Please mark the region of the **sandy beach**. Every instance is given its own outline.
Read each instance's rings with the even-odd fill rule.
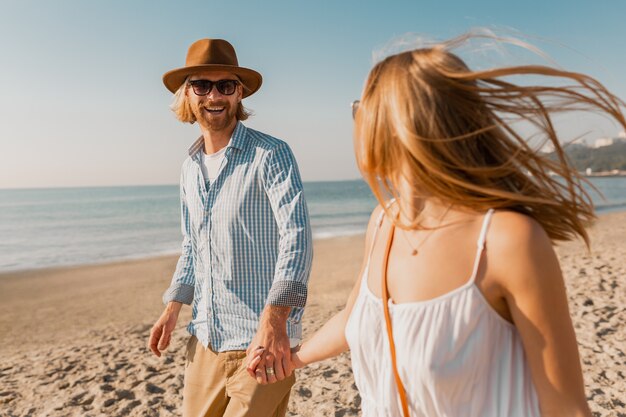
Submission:
[[[172,345],[162,358],[155,358],[145,347],[151,326],[162,311],[161,296],[169,282],[178,257],[168,256],[100,265],[5,273],[0,276],[0,416],[178,416],[181,402],[184,362],[184,348],[187,338],[185,327],[190,317],[190,310],[187,306],[181,315]],[[593,246],[590,254],[581,242],[571,242],[559,245],[557,249],[567,286],[571,312],[578,337],[588,399],[595,416],[626,416],[626,212],[602,215],[590,231]],[[310,296],[303,321],[306,337],[343,306],[358,273],[363,252],[363,235],[316,241],[313,271],[310,282]],[[353,380],[348,352],[336,359],[323,362],[299,371],[289,407],[289,416],[351,416],[360,414],[360,399]]]

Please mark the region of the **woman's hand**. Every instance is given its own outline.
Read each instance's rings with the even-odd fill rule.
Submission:
[[[300,369],[306,366],[307,364],[302,361],[299,355],[298,351],[293,351],[291,356],[292,366],[296,369]]]
[[[248,353],[247,364],[246,369],[248,373],[252,378],[257,380],[258,383],[264,385],[268,383],[267,373],[266,372],[264,363],[262,364],[264,357],[265,352],[265,348],[259,345],[257,348]]]

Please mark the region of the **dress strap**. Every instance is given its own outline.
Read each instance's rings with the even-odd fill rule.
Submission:
[[[381,227],[385,214],[385,210],[381,210],[381,211],[378,216],[376,222],[376,227],[375,227],[371,242],[370,243],[370,248],[368,253],[367,264],[365,264],[369,267],[370,260],[374,247],[376,239],[378,232]],[[395,199],[392,199],[386,206],[387,210],[395,201]]]
[[[476,278],[480,264],[480,263],[486,242],[486,237],[489,226],[492,216],[494,212],[494,209],[489,209],[484,217],[482,226],[480,234],[477,243],[477,252],[475,257],[473,271],[469,282],[474,282]]]
[[[381,210],[377,219],[376,226],[377,224],[377,229],[380,228],[381,225],[385,214],[385,210]],[[388,209],[390,205],[388,205],[387,207]]]

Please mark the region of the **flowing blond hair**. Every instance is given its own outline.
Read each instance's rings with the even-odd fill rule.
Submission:
[[[368,77],[356,116],[355,149],[358,166],[379,202],[389,211],[387,202],[390,195],[402,204],[403,199],[415,198],[403,192],[403,184],[408,184],[414,194],[437,198],[444,203],[480,211],[491,208],[512,210],[530,216],[540,223],[552,240],[568,240],[578,235],[589,245],[589,239],[585,227],[595,216],[591,199],[583,185],[588,182],[568,162],[553,124],[552,115],[559,112],[586,110],[607,114],[626,129],[626,121],[621,109],[626,105],[591,76],[542,65],[524,65],[473,71],[450,49],[472,38],[473,34],[467,34],[450,41],[389,56],[374,66]],[[525,121],[534,126],[554,148],[555,160],[535,150],[513,126],[513,121]],[[561,86],[539,85],[520,85],[506,79],[512,77],[536,76],[569,82]],[[394,220],[398,226],[405,228],[419,228],[419,212],[407,216],[409,223]]]
[[[183,83],[174,94],[173,100],[170,108],[174,113],[177,119],[182,122],[192,124],[196,122],[196,118],[193,112],[186,92],[190,84],[188,83],[189,77]],[[242,102],[239,102],[236,110],[236,119],[239,121],[243,121],[253,114],[252,112],[243,106]],[[244,89],[248,88],[242,83],[240,83]]]

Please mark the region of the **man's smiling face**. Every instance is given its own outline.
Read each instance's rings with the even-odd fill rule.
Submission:
[[[198,123],[209,130],[217,132],[230,128],[236,123],[236,115],[238,105],[242,98],[242,94],[243,88],[235,74],[229,72],[219,71],[206,71],[194,74],[190,77],[189,82],[200,80],[218,81],[223,80],[233,80],[237,81],[234,93],[230,95],[222,94],[214,83],[210,92],[206,95],[197,95],[191,85],[187,87],[186,93],[189,99],[189,103]]]

